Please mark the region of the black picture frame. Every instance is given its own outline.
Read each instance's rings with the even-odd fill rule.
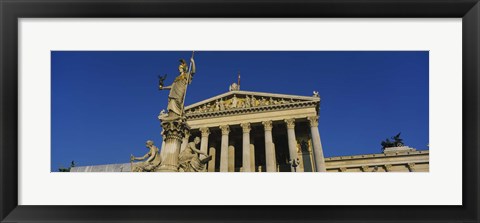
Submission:
[[[1,39],[0,112],[0,222],[170,222],[328,222],[479,222],[479,216],[479,130],[479,58],[480,6],[477,0],[302,0],[168,0],[121,0],[117,1],[67,0],[60,1],[56,0],[0,0],[1,23],[0,28]],[[18,22],[18,18],[73,18],[75,17],[90,18],[155,17],[199,17],[224,18],[228,17],[289,18],[299,17],[398,18],[462,18],[463,70],[462,78],[463,110],[463,175],[462,179],[463,205],[459,206],[261,206],[18,206],[18,122]],[[119,196],[129,196],[127,193]]]

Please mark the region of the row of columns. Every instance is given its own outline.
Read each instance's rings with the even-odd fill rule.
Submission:
[[[326,171],[322,145],[320,141],[320,135],[318,129],[318,117],[316,116],[308,117],[310,128],[312,138],[316,170],[318,172],[324,172]],[[266,169],[267,172],[276,172],[275,146],[273,142],[272,133],[273,124],[271,120],[261,122],[264,127],[265,141],[265,147]],[[255,172],[252,162],[254,156],[250,142],[250,134],[251,128],[250,123],[243,123],[239,125],[242,127],[243,136],[242,145],[242,168],[243,172]],[[222,132],[220,154],[220,172],[229,172],[229,152],[231,155],[233,149],[229,149],[229,139],[230,127],[227,125],[218,126]],[[298,159],[296,144],[297,145],[295,133],[295,119],[286,119],[285,121],[287,128],[289,154],[291,159]],[[206,126],[199,129],[201,133],[201,141],[200,150],[206,152],[215,157],[215,148],[208,149],[208,137],[211,131]],[[215,159],[212,159],[209,164],[208,171],[213,173],[214,167]],[[182,144],[181,150],[183,150],[188,142],[188,137],[187,135]]]

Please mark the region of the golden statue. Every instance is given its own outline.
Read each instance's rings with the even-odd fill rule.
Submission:
[[[163,80],[160,81],[159,86],[159,90],[170,90],[168,98],[168,107],[167,105],[168,113],[160,117],[163,120],[172,120],[180,118],[184,116],[184,101],[186,93],[187,87],[190,84],[196,69],[195,64],[193,58],[193,54],[191,60],[190,68],[187,68],[187,65],[184,59],[180,59],[180,64],[178,68],[180,74],[178,75],[170,86],[163,86]]]

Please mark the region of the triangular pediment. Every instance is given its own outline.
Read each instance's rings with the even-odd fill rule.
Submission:
[[[187,106],[185,108],[187,116],[194,117],[199,115],[227,113],[231,114],[233,112],[255,111],[260,109],[265,110],[272,110],[281,109],[287,107],[291,108],[293,106],[318,106],[320,99],[317,93],[312,96],[303,96],[282,94],[258,92],[246,91],[239,91],[230,91]]]

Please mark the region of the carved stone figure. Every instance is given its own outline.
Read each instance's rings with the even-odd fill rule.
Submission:
[[[260,103],[260,105],[263,105],[261,106],[267,105],[267,101],[263,96]]]
[[[319,97],[319,92],[317,91],[313,91],[313,97]]]
[[[250,108],[251,106],[251,100],[249,96],[247,95],[245,99],[245,106],[246,108]]]
[[[223,101],[223,97],[220,101],[220,109],[221,111],[225,110],[225,102]]]
[[[220,110],[220,103],[218,99],[217,99],[215,103],[215,109],[213,110],[218,111]]]
[[[236,83],[232,83],[229,87],[229,91],[236,91],[240,90],[239,87],[240,86]]]
[[[272,105],[274,104],[274,101],[271,96],[269,99],[269,104]]]
[[[237,108],[245,108],[245,99],[239,99],[237,106]]]
[[[232,102],[231,107],[232,108],[237,108],[237,105],[238,101],[236,95],[234,95],[231,102]]]
[[[153,141],[147,139],[146,143],[146,147],[149,148],[149,152],[142,157],[136,157],[132,155],[131,155],[130,159],[132,167],[131,166],[131,171],[134,172],[151,172],[155,171],[157,167],[161,164],[161,159],[160,155],[159,150],[153,143]],[[135,163],[132,162],[136,160],[144,160],[146,161]]]
[[[192,68],[189,72],[185,60],[181,59],[180,64],[178,68],[180,74],[178,75],[170,86],[163,86],[163,81],[159,84],[159,89],[162,90],[168,89],[170,92],[168,98],[168,114],[161,119],[166,120],[170,120],[177,119],[183,116],[184,102],[185,95],[186,93],[187,85],[190,84],[194,74],[195,74],[195,64],[193,58],[191,60]]]
[[[252,107],[254,107],[258,106],[258,101],[252,94],[252,99],[251,104],[252,102]]]
[[[158,117],[159,118],[163,117],[166,113],[165,114],[165,109],[162,109]]]
[[[182,172],[202,172],[206,170],[206,165],[205,165],[212,157],[207,154],[207,153],[200,150],[195,147],[200,143],[200,138],[196,136],[193,142],[189,142],[184,150],[180,153],[179,158],[179,170]],[[199,154],[203,154],[207,157],[201,160],[200,159]]]

